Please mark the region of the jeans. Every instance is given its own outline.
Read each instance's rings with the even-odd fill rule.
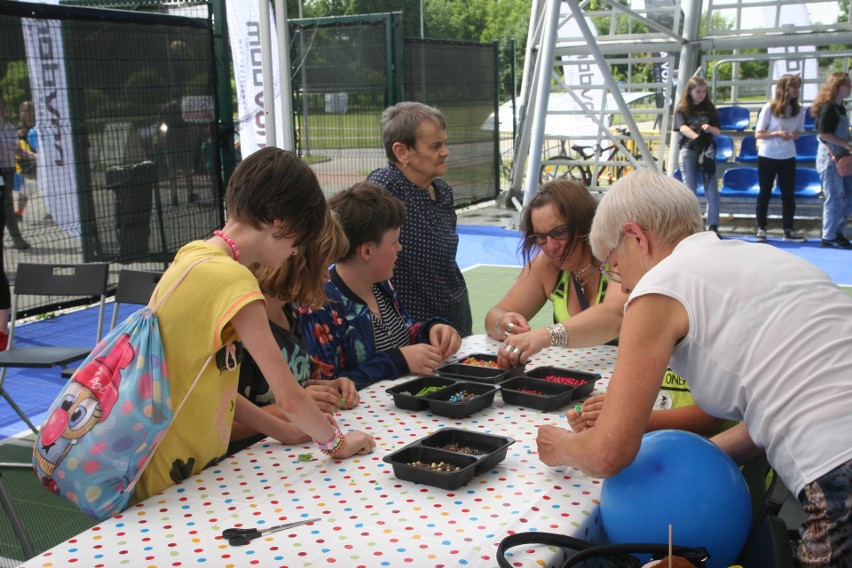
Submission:
[[[700,175],[703,182],[705,196],[707,203],[707,209],[706,216],[708,226],[718,226],[720,209],[719,200],[718,177],[716,173],[706,178],[698,166],[697,159],[697,153],[693,150],[685,147],[680,149],[679,160],[683,183],[695,193]]]
[[[794,217],[796,208],[795,193],[796,161],[795,157],[787,159],[774,159],[763,157],[758,157],[758,168],[760,192],[756,203],[756,219],[758,228],[765,229],[767,225],[767,213],[773,187],[777,177],[782,203],[782,209],[783,229],[792,231],[794,226]]]
[[[847,217],[852,213],[852,176],[842,177],[838,175],[835,164],[824,150],[820,147],[817,158],[817,169],[820,175],[824,195],[823,210],[822,240],[835,240],[837,234],[844,231]]]

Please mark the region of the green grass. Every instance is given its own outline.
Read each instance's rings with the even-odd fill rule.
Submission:
[[[302,114],[297,117],[297,127],[300,133],[301,143],[309,145],[311,150],[358,148],[382,148],[382,138],[380,121],[382,109],[359,110],[350,108],[346,113],[327,113],[317,110],[308,113],[307,132],[305,128],[305,118]],[[494,111],[491,106],[479,104],[472,104],[463,106],[440,108],[446,119],[451,138],[448,143],[455,144],[482,140],[491,134],[480,129],[481,124]]]
[[[497,303],[509,289],[521,271],[521,267],[479,266],[464,271],[463,274],[468,287],[473,321],[473,334],[485,334],[484,323],[485,316],[489,309]],[[549,301],[530,322],[533,328],[552,325],[552,308]]]

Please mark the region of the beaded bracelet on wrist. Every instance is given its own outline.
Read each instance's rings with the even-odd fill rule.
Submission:
[[[321,452],[329,456],[334,456],[343,444],[344,436],[340,430],[336,425],[334,428],[334,435],[330,441],[325,443],[316,442]]]
[[[568,341],[568,334],[563,324],[558,323],[554,325],[546,328],[550,334],[551,346],[560,347],[567,347]]]

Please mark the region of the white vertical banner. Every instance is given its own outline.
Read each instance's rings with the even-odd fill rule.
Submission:
[[[585,55],[563,56],[563,71],[566,83],[579,97],[588,109],[600,109],[606,99],[604,89],[604,77],[591,53]],[[568,3],[561,2],[559,19],[561,24],[557,33],[559,39],[571,39],[584,38],[577,23],[576,17],[583,17],[592,33],[596,35],[596,26],[589,18],[582,14],[576,14],[568,20],[570,15]]]
[[[800,96],[800,103],[806,104],[813,101],[818,92],[820,80],[817,58],[798,58],[793,58],[776,60],[772,68],[772,80],[774,85],[780,77],[786,74],[798,75],[802,78],[803,86]],[[768,28],[787,26],[805,26],[810,25],[810,16],[805,4],[786,4],[779,6],[763,6],[764,25]],[[768,53],[774,54],[783,53],[787,54],[816,53],[816,46],[786,46],[768,48]],[[772,93],[774,97],[774,86]]]
[[[68,85],[65,66],[61,22],[57,20],[47,20],[24,18],[22,24],[32,95],[35,111],[38,140],[37,176],[39,191],[45,202],[46,212],[50,214],[59,227],[71,236],[76,237],[81,235],[74,152],[68,98]],[[45,0],[49,4],[59,4],[58,0]]]
[[[238,100],[240,148],[242,156],[246,157],[258,149],[266,146],[266,116],[264,110],[265,103],[263,94],[264,84],[262,68],[261,38],[258,1],[227,0],[226,5],[229,34]],[[279,76],[279,59],[277,50],[272,50],[274,81],[276,128],[277,132],[283,132],[281,121],[281,92]],[[277,45],[277,32],[273,24],[271,31],[273,45]],[[275,22],[271,4],[269,20]]]

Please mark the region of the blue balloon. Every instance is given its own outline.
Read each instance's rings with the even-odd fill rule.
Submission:
[[[712,556],[706,565],[710,568],[724,568],[734,564],[745,542],[751,523],[751,501],[745,480],[734,461],[712,442],[694,433],[676,430],[662,430],[646,434],[634,462],[621,472],[603,482],[600,508],[603,526],[610,543],[668,543],[668,525],[672,525],[673,543],[677,545],[706,548]]]

